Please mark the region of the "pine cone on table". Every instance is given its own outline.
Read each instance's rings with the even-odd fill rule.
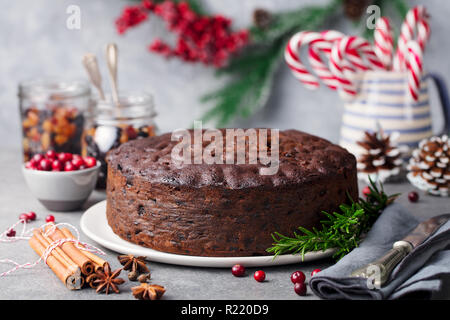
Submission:
[[[440,137],[436,136],[423,140],[419,144],[419,148],[414,150],[411,158],[407,167],[409,171],[407,175],[408,180],[416,187],[433,195],[448,196],[448,190],[450,182],[450,166],[449,162],[450,156],[450,142],[447,134]]]
[[[398,136],[399,135],[385,135],[381,129],[380,131],[371,133],[365,132],[364,140],[356,142],[365,150],[357,160],[358,178],[367,182],[370,183],[369,176],[372,181],[377,181],[384,182],[387,178],[398,175],[400,173],[403,162],[401,155],[404,151],[394,143]]]

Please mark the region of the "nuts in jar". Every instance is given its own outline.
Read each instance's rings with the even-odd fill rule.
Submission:
[[[105,159],[107,152],[117,147],[121,144],[131,140],[153,136],[156,134],[156,128],[154,121],[155,114],[152,96],[142,93],[137,94],[125,94],[120,96],[120,108],[116,107],[110,98],[104,101],[98,99],[94,100],[93,108],[88,115],[82,140],[82,155],[94,157],[101,163],[101,167],[97,184],[97,188],[102,189],[106,188],[106,183],[107,165]]]

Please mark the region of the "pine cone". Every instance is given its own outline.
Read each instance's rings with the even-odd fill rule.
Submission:
[[[344,11],[347,17],[351,19],[356,20],[360,19],[363,14],[364,14],[365,10],[371,2],[372,1],[366,0],[344,0],[343,4],[344,6]]]
[[[364,180],[369,184],[369,176],[372,181],[377,181],[384,182],[388,177],[398,175],[404,160],[401,159],[402,150],[396,146],[392,141],[397,139],[391,135],[385,135],[380,129],[380,132],[368,133],[370,132],[365,132],[365,136],[363,141],[359,141],[356,143],[366,150],[359,156],[357,165],[358,171],[358,178]]]
[[[449,162],[450,156],[450,142],[447,134],[440,137],[435,136],[428,139],[422,140],[419,144],[419,148],[414,150],[411,158],[407,167],[409,171],[407,177],[410,182],[419,189],[424,190],[434,195],[448,196],[448,190],[450,182],[450,166]]]
[[[268,28],[272,21],[272,16],[270,12],[264,9],[255,9],[253,13],[253,22],[258,28],[263,29],[264,29]]]

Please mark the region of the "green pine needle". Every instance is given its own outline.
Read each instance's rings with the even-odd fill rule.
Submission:
[[[216,104],[203,115],[202,121],[215,120],[218,127],[226,126],[232,120],[237,117],[246,118],[262,108],[266,103],[270,95],[275,74],[281,62],[286,42],[293,33],[302,30],[314,30],[320,27],[337,9],[341,5],[341,0],[334,0],[324,7],[318,6],[305,7],[299,10],[276,14],[273,16],[273,21],[267,29],[262,30],[255,26],[250,29],[251,44],[237,56],[231,60],[228,66],[218,70],[217,75],[220,76],[224,75],[231,76],[232,80],[221,89],[206,95],[202,99],[203,103],[212,101]]]
[[[365,199],[359,198],[357,202],[350,198],[351,204],[343,204],[339,206],[340,212],[331,213],[323,212],[327,220],[321,221],[321,230],[315,228],[309,230],[300,226],[298,229],[301,233],[294,232],[292,237],[286,236],[276,232],[271,235],[274,241],[273,246],[267,249],[267,252],[274,254],[274,258],[281,254],[301,254],[303,259],[305,253],[313,251],[324,251],[330,248],[337,249],[333,257],[340,259],[352,250],[359,245],[362,236],[368,232],[382,211],[391,203],[395,200],[398,194],[388,196],[384,193],[382,184],[380,182],[379,187],[370,179],[370,192]]]

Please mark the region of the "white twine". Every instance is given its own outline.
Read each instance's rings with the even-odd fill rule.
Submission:
[[[54,232],[58,226],[64,226],[70,228],[75,234],[75,239],[67,238],[58,240],[51,243],[45,250],[41,257],[33,263],[29,262],[22,264],[20,264],[10,259],[0,259],[0,263],[7,263],[16,265],[12,268],[4,272],[0,273],[0,278],[8,275],[20,269],[30,269],[36,266],[43,260],[46,264],[48,258],[53,250],[67,242],[73,243],[78,249],[102,255],[107,255],[102,250],[94,246],[79,240],[80,236],[77,228],[70,224],[66,223],[60,223],[56,224],[49,222],[37,228],[45,231],[46,226],[51,226],[44,234],[47,236]],[[32,237],[33,229],[26,230],[27,222],[25,219],[21,219],[14,224],[0,235],[0,243],[6,243],[15,242],[21,240],[28,240]],[[19,236],[8,237],[7,234],[10,230],[15,228],[19,223],[23,223],[23,227]]]

